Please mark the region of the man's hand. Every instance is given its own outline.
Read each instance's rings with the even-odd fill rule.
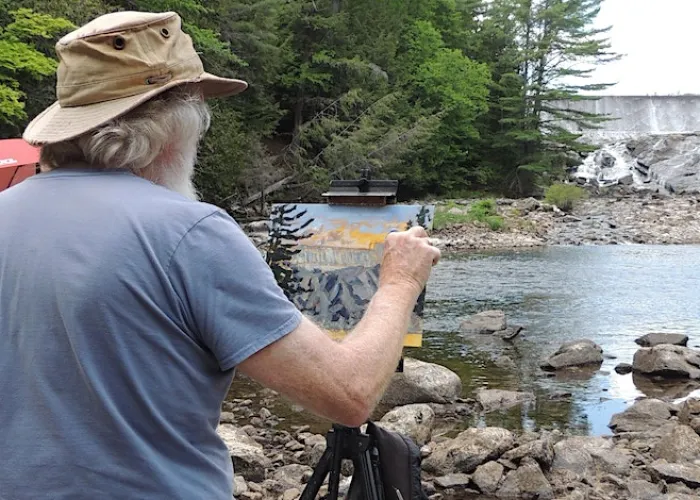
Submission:
[[[409,286],[415,293],[416,297],[422,292],[428,281],[432,267],[437,264],[441,256],[440,250],[430,244],[427,232],[421,226],[416,226],[405,232],[394,232],[389,234],[386,239],[383,260],[380,275],[380,286]]]

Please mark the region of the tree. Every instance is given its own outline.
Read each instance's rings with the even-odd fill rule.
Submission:
[[[56,61],[37,49],[38,39],[49,40],[73,27],[68,20],[34,12],[30,9],[20,8],[9,12],[11,21],[0,28],[0,131],[3,136],[16,135],[19,131],[21,126],[28,118],[25,107],[25,99],[30,90],[54,75],[57,65]]]
[[[508,165],[509,180],[516,185],[522,178],[517,174],[532,174],[556,177],[562,173],[571,153],[589,151],[591,147],[579,141],[582,134],[571,131],[572,125],[581,129],[592,128],[607,118],[562,107],[562,102],[597,98],[581,92],[601,90],[611,85],[606,83],[587,83],[596,66],[615,60],[620,57],[610,52],[610,43],[603,36],[610,28],[594,28],[593,24],[600,9],[601,0],[498,0],[490,3],[485,15],[485,30],[497,33],[496,42],[498,59],[491,64],[498,66],[491,92],[492,103],[489,129],[499,136],[489,146],[500,152],[504,160],[517,163]]]

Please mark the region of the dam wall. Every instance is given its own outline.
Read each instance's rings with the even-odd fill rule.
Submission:
[[[558,107],[573,109],[607,116],[613,119],[598,125],[600,129],[590,130],[583,130],[571,123],[564,124],[565,128],[573,132],[583,132],[585,138],[598,143],[611,142],[648,135],[682,134],[700,132],[700,95],[678,95],[676,96],[605,96],[593,101],[565,101],[560,103]]]

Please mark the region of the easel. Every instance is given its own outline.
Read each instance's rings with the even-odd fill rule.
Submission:
[[[342,460],[347,459],[352,460],[354,473],[346,498],[350,500],[385,500],[379,467],[379,454],[371,436],[362,432],[360,428],[351,428],[334,424],[326,436],[327,446],[299,500],[315,500],[327,475],[329,475],[329,488],[326,500],[338,500]],[[340,180],[331,182],[330,190],[322,196],[327,198],[330,205],[368,206],[382,206],[395,203],[398,186],[398,181],[386,180],[372,180],[370,169],[365,167],[359,180]],[[403,371],[403,356],[397,368],[398,373]]]

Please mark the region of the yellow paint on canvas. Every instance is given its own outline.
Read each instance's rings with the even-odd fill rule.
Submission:
[[[331,220],[330,222],[335,228],[331,230],[326,230],[323,226],[315,230],[313,235],[303,240],[303,246],[320,246],[350,248],[354,248],[373,249],[376,245],[384,242],[387,235],[391,229],[403,230],[407,229],[407,223],[384,222],[381,231],[376,231],[368,232],[365,227],[367,225],[361,222],[349,223],[345,220]]]

